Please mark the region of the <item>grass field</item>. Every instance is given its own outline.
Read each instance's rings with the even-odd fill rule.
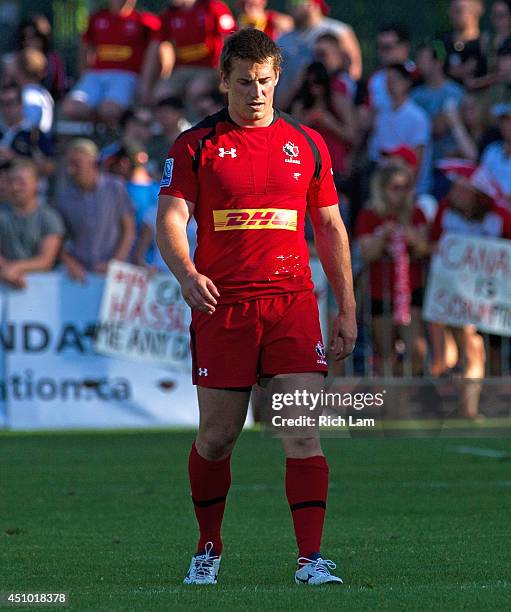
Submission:
[[[218,586],[199,589],[181,585],[196,540],[195,521],[189,497],[186,472],[187,456],[193,432],[167,432],[147,433],[1,434],[0,439],[0,590],[70,592],[71,609],[100,611],[233,610],[509,610],[511,598],[511,441],[507,439],[475,440],[441,439],[325,439],[324,446],[331,467],[331,485],[323,553],[337,562],[346,585],[315,589],[293,585],[295,550],[290,517],[283,490],[284,464],[278,442],[255,432],[243,433],[233,460],[233,483],[224,524],[224,555]],[[477,453],[472,447],[502,452]]]

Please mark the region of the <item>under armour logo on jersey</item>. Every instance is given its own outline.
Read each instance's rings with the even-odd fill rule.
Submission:
[[[232,148],[229,150],[224,149],[226,148],[220,147],[218,151],[218,153],[219,157],[223,158],[227,155],[231,156],[231,158],[236,158],[237,156],[237,152],[236,148]]]
[[[198,371],[198,375],[201,376],[208,376],[208,369],[206,368],[199,368]]]

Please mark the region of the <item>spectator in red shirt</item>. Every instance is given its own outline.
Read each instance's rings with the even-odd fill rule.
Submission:
[[[90,120],[96,111],[99,119],[114,128],[124,109],[132,104],[137,89],[138,79],[146,51],[153,36],[159,31],[160,21],[155,15],[135,10],[136,0],[110,0],[109,8],[98,11],[90,16],[87,29],[83,35],[80,51],[80,59],[82,78],[64,101],[63,109],[66,116],[74,120]]]
[[[426,349],[421,316],[423,289],[423,261],[428,253],[427,223],[423,213],[414,203],[413,176],[401,165],[388,165],[378,168],[372,178],[370,206],[360,212],[356,222],[355,234],[359,241],[362,258],[369,265],[374,344],[379,357],[392,362],[392,372],[398,373],[397,355],[393,349],[398,336],[404,341],[408,352],[412,354],[413,373],[417,375],[423,372]],[[391,346],[386,346],[386,326],[391,326]],[[384,320],[387,306],[391,320]]]
[[[219,65],[221,51],[225,37],[236,29],[236,23],[228,6],[219,0],[174,0],[171,6],[161,13],[161,29],[157,37],[150,45],[144,66],[142,84],[142,99],[146,104],[170,95],[182,95],[189,81],[203,73],[215,73]],[[165,78],[153,88],[160,63]]]
[[[238,23],[240,27],[253,27],[264,32],[274,40],[285,33],[291,31],[294,26],[293,18],[289,15],[272,10],[267,10],[268,0],[238,0],[236,4],[239,9]]]

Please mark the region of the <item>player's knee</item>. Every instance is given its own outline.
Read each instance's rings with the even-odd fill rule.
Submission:
[[[199,433],[196,442],[197,449],[200,455],[209,460],[212,461],[220,460],[232,453],[236,440],[236,435],[227,431],[221,432],[213,432]]]
[[[310,436],[312,437],[306,437],[288,438],[283,441],[286,454],[288,457],[299,458],[304,458],[321,454],[321,445],[318,437]]]

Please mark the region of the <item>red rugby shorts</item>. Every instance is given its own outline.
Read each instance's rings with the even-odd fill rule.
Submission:
[[[193,376],[193,384],[214,388],[249,387],[263,377],[289,373],[328,372],[327,363],[321,335],[317,302],[313,291],[306,291],[274,297],[268,297],[218,306],[214,314],[210,315],[194,310],[190,327]]]

